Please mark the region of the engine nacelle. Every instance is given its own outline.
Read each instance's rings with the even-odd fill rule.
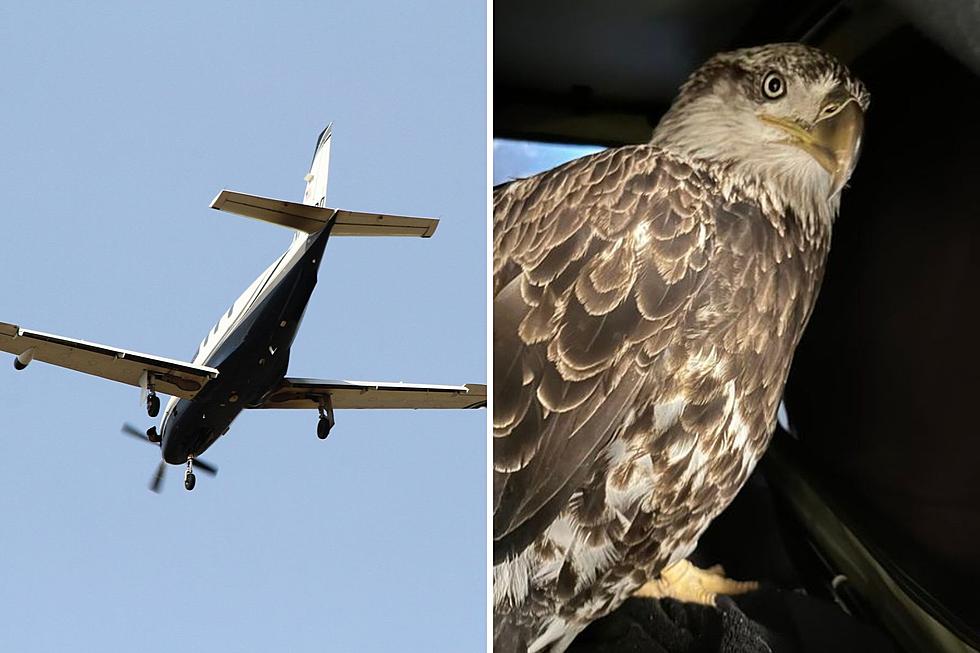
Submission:
[[[34,359],[34,348],[30,348],[16,357],[14,361],[14,368],[17,370],[22,370],[26,368],[29,363]]]

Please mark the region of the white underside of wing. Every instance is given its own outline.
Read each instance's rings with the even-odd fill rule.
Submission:
[[[486,405],[486,386],[474,384],[462,385],[440,385],[362,381],[285,378],[279,387],[272,391],[257,408],[295,408],[316,409],[328,400],[334,409],[454,409],[482,407]]]
[[[13,354],[28,361],[36,360],[137,387],[145,383],[147,373],[152,378],[154,389],[161,393],[188,399],[193,398],[209,380],[218,376],[218,369],[70,338],[24,329],[12,324],[0,322],[0,350]]]

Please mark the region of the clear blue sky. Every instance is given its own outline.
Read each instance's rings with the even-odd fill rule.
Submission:
[[[165,5],[36,3],[0,6],[0,229],[0,321],[185,360],[232,301],[290,242],[288,230],[209,210],[208,203],[221,188],[299,201],[316,136],[327,121],[335,122],[328,200],[331,206],[439,217],[443,221],[432,240],[334,239],[291,357],[290,373],[299,376],[449,383],[485,382],[485,123],[485,8],[481,2],[169,3]],[[123,421],[149,427],[138,390],[38,363],[18,374],[4,355],[0,371],[0,651],[474,651],[485,646],[485,411],[344,411],[327,442],[315,437],[316,414],[303,411],[246,412],[204,457],[221,468],[216,479],[200,475],[195,492],[184,492],[179,468],[170,468],[162,496],[146,490],[159,451],[118,433]]]

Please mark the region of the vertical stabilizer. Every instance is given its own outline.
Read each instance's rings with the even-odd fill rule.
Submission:
[[[332,134],[332,123],[326,126],[319,136],[309,172],[305,178],[307,183],[303,199],[303,204],[315,206],[325,206],[327,188],[330,146],[330,141]]]

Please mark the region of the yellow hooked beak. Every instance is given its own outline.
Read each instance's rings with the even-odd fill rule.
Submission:
[[[801,149],[810,154],[833,178],[832,195],[840,190],[851,174],[857,162],[863,129],[863,112],[856,100],[841,93],[833,93],[823,102],[817,121],[807,130],[794,121],[765,114],[759,114],[760,120],[779,128],[790,136],[785,142]]]

